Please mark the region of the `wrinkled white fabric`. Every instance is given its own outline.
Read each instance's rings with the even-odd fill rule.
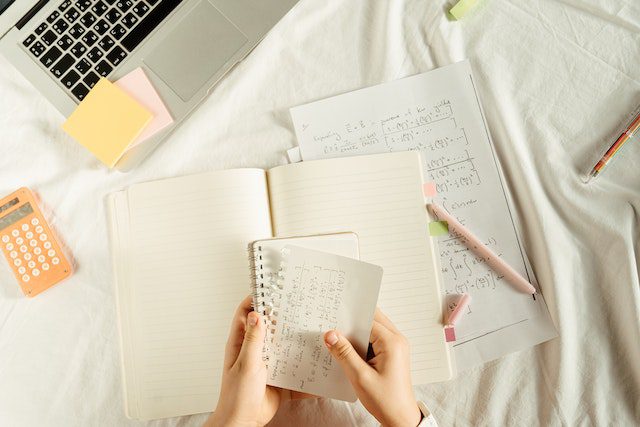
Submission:
[[[196,113],[140,167],[128,174],[108,170],[59,129],[63,119],[5,60],[0,58],[0,195],[26,185],[39,193],[50,221],[75,257],[77,272],[72,278],[33,299],[24,299],[7,266],[0,266],[0,426],[200,426],[206,414],[144,423],[124,418],[114,297],[103,199],[106,194],[136,182],[219,169],[239,167],[271,167],[285,162],[285,150],[296,144],[288,109],[295,105],[428,70],[468,57],[471,61],[493,138],[520,221],[524,243],[560,334],[560,338],[480,367],[450,382],[416,387],[417,398],[424,401],[440,425],[637,425],[640,421],[640,286],[639,282],[640,140],[628,145],[594,185],[584,186],[579,177],[606,143],[620,120],[640,102],[640,4],[635,0],[483,0],[460,22],[446,19],[446,0],[301,0],[244,62],[225,78]],[[311,400],[284,404],[271,425],[378,425],[358,403],[351,405],[325,400]]]

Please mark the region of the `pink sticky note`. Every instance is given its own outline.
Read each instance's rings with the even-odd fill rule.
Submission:
[[[136,138],[128,148],[131,148],[146,140],[174,122],[172,117],[162,100],[144,72],[142,68],[137,68],[114,83],[126,92],[139,103],[153,114],[153,119],[144,129],[140,135]]]
[[[455,330],[453,326],[448,326],[444,328],[446,342],[452,342],[456,340],[455,334]]]
[[[435,182],[428,182],[423,184],[423,193],[425,197],[435,197],[437,194],[436,186]]]

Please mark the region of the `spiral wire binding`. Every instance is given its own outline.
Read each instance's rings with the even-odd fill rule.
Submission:
[[[269,344],[273,342],[273,338],[276,330],[278,311],[275,309],[279,308],[280,293],[283,288],[283,281],[286,264],[282,261],[279,269],[275,274],[267,272],[264,266],[264,254],[260,245],[254,245],[253,243],[248,246],[248,255],[250,266],[250,283],[252,298],[252,304],[253,310],[261,314],[267,327],[267,331],[263,346],[263,360],[268,363],[269,357]],[[283,257],[288,255],[288,249],[283,249],[282,252]]]

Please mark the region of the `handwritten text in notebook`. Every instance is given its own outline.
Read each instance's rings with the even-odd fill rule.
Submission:
[[[276,327],[272,342],[268,344],[269,384],[290,389],[343,400],[356,401],[355,393],[339,365],[333,361],[323,342],[323,333],[331,329],[338,328],[350,339],[362,357],[366,356],[370,332],[382,277],[382,268],[349,258],[290,245],[285,246],[282,276],[275,309],[277,313],[275,317]]]
[[[291,109],[303,160],[307,160],[401,151],[419,151],[421,155],[424,179],[435,184],[434,198],[463,223],[484,239],[486,244],[529,280],[534,280],[527,268],[527,262],[518,238],[474,85],[469,63],[465,61],[427,73],[342,95]],[[467,341],[478,348],[484,346],[495,347],[489,335],[493,332],[548,313],[541,298],[537,301],[516,291],[454,236],[447,234],[438,238],[445,295],[467,292],[474,297],[467,313],[468,319],[459,325],[456,353],[460,353]],[[469,348],[473,365],[495,358],[495,351],[489,356],[475,356],[488,353]],[[498,356],[514,350],[505,347]]]

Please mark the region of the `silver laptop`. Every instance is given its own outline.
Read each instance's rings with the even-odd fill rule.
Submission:
[[[66,118],[102,76],[114,81],[138,67],[143,68],[175,119],[174,125],[125,153],[116,168],[125,171],[130,170],[154,150],[205,97],[218,80],[249,53],[273,26],[294,6],[297,0],[0,0],[0,51]]]

